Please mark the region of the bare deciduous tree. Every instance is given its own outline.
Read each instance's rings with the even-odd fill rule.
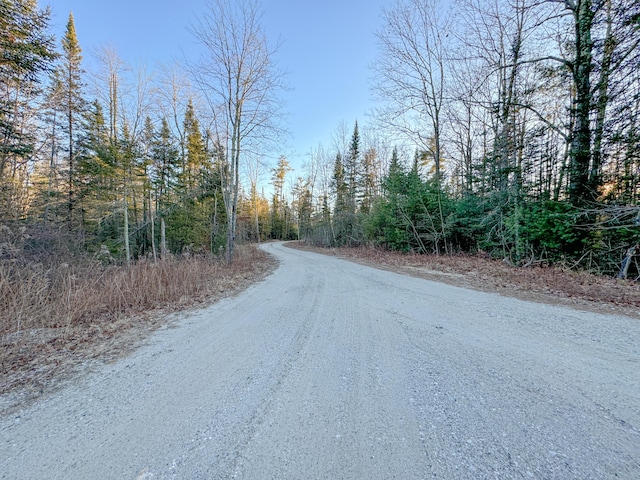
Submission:
[[[427,151],[434,164],[435,177],[439,179],[441,171],[442,147],[442,114],[445,90],[445,46],[448,33],[448,19],[438,12],[445,11],[444,6],[437,0],[405,0],[397,3],[392,9],[383,11],[384,27],[377,35],[380,46],[380,55],[374,65],[376,80],[372,90],[386,103],[384,114],[380,116],[391,127],[420,142],[421,147]]]
[[[207,3],[207,9],[191,29],[196,38],[204,47],[205,53],[192,71],[215,120],[216,135],[221,144],[225,146],[226,166],[223,178],[223,188],[227,219],[227,260],[232,261],[234,251],[238,198],[240,183],[240,163],[246,151],[255,150],[276,137],[279,132],[277,121],[281,104],[277,95],[283,88],[283,74],[274,63],[275,49],[270,46],[261,24],[261,11],[256,0],[212,0]]]

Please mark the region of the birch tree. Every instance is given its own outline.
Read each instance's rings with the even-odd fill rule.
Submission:
[[[276,122],[280,108],[278,94],[283,87],[283,75],[274,62],[275,48],[271,47],[261,24],[261,10],[256,0],[210,0],[204,13],[191,29],[197,40],[204,47],[205,53],[193,70],[196,81],[209,105],[211,113],[215,120],[216,134],[220,143],[225,146],[225,167],[222,176],[225,208],[227,213],[227,234],[226,253],[227,261],[231,262],[235,247],[241,161],[247,152],[255,151],[277,135],[279,130]]]

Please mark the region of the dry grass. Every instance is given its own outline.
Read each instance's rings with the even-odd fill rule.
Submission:
[[[228,267],[213,256],[199,256],[172,258],[157,262],[141,261],[129,267],[115,266],[104,267],[95,261],[77,265],[62,264],[48,269],[41,264],[23,264],[14,261],[0,262],[0,337],[4,342],[9,337],[25,330],[60,328],[67,330],[77,326],[110,319],[123,315],[131,315],[168,305],[185,305],[225,290],[230,277],[240,272],[249,272],[258,253],[245,248],[238,256],[232,267]]]
[[[211,303],[240,291],[272,270],[275,260],[254,246],[238,247],[234,263],[230,266],[213,256],[187,256],[170,258],[159,262],[141,261],[131,266],[104,266],[99,262],[85,259],[75,263],[67,262],[47,266],[15,255],[0,260],[0,394],[20,388],[19,397],[3,401],[12,405],[45,391],[53,380],[87,362],[119,357],[151,331],[165,323],[170,313]]]

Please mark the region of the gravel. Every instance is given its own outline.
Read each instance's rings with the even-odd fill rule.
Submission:
[[[282,263],[273,275],[238,296],[192,314],[155,333],[142,348],[116,363],[95,367],[79,381],[0,419],[0,478],[5,479],[395,479],[575,479],[640,478],[640,321],[628,317],[603,315],[518,300],[404,276],[274,244],[262,246]]]

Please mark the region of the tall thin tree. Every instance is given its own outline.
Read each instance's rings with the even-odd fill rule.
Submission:
[[[36,109],[43,74],[52,70],[52,63],[57,56],[54,49],[54,38],[47,32],[50,16],[50,9],[39,10],[36,0],[1,0],[0,5],[0,214],[5,218],[20,218],[27,207],[25,203],[28,170],[27,166],[36,142]]]
[[[81,49],[77,38],[73,14],[70,12],[64,36],[62,40],[62,61],[59,69],[60,73],[58,77],[60,84],[61,96],[60,94],[61,108],[65,118],[64,129],[66,140],[68,164],[68,185],[67,198],[68,204],[67,220],[69,231],[74,228],[73,212],[75,207],[76,199],[75,179],[76,171],[76,143],[81,124],[82,115],[85,109],[86,103],[83,97],[82,88],[82,75],[83,71],[81,65],[82,60]]]
[[[225,145],[226,167],[223,177],[224,200],[227,213],[227,241],[226,250],[227,262],[232,260],[235,246],[238,199],[240,187],[240,167],[245,149],[258,148],[267,140],[271,140],[279,131],[277,121],[281,105],[277,94],[283,87],[283,74],[274,63],[275,49],[270,46],[261,23],[261,10],[256,0],[212,0],[207,3],[207,10],[192,28],[195,37],[205,48],[206,53],[193,71],[197,82],[210,106],[216,124],[218,140]]]

